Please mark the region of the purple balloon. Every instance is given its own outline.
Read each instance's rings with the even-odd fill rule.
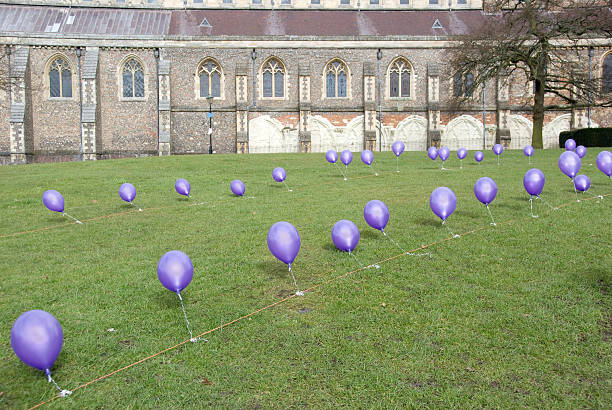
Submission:
[[[433,212],[440,218],[444,221],[453,213],[456,207],[457,201],[456,196],[452,190],[446,187],[439,187],[434,190],[430,196],[430,207]]]
[[[484,204],[487,205],[492,202],[495,198],[497,193],[497,186],[494,180],[488,177],[483,177],[478,180],[474,186],[474,193],[477,199]]]
[[[457,155],[458,159],[462,160],[463,159],[467,156],[467,150],[465,148],[461,148],[457,151]]]
[[[237,196],[243,196],[245,192],[245,187],[244,183],[240,180],[233,180],[230,185],[231,191]]]
[[[364,218],[370,227],[383,231],[389,220],[389,211],[386,205],[382,201],[378,200],[371,200],[365,205],[364,210]]]
[[[341,152],[340,157],[342,163],[346,166],[352,162],[353,156],[352,152],[348,150],[345,150]]]
[[[581,145],[580,145],[576,147],[575,152],[581,159],[586,155],[587,150],[585,146]]]
[[[176,192],[180,194],[185,196],[189,196],[190,194],[190,182],[185,179],[180,178],[176,180],[175,184],[175,188]]]
[[[54,190],[48,190],[43,193],[42,201],[44,205],[50,210],[57,212],[64,212],[64,200],[62,196],[58,191]]]
[[[450,150],[445,146],[442,146],[438,152],[438,155],[443,162],[447,160],[450,154]]]
[[[403,152],[405,148],[405,146],[403,142],[399,140],[397,141],[395,141],[392,146],[392,150],[396,156],[397,157],[399,157]]]
[[[19,359],[26,364],[32,367],[43,370],[50,375],[50,369],[53,365],[62,349],[63,341],[63,331],[61,326],[57,319],[50,313],[40,310],[31,310],[24,313],[15,321],[11,330],[11,343],[13,350]]]
[[[529,194],[533,196],[537,196],[542,193],[545,182],[545,177],[542,171],[536,168],[534,168],[527,171],[523,179],[523,183],[524,187]]]
[[[161,257],[157,266],[157,271],[158,277],[163,286],[169,290],[178,293],[189,285],[193,277],[193,270],[194,270],[192,262],[186,254],[178,250],[174,250],[168,252]]]
[[[581,167],[581,160],[575,152],[571,151],[566,151],[561,154],[558,161],[558,164],[561,171],[570,178],[573,179],[577,174]]]
[[[433,146],[428,148],[427,153],[429,157],[431,160],[435,160],[438,156],[438,151],[435,146],[434,148]]]
[[[524,155],[530,157],[533,155],[534,151],[534,150],[533,146],[529,145],[527,145],[523,150]]]
[[[576,147],[576,143],[575,140],[571,139],[566,140],[564,145],[566,150],[569,151],[574,151]]]
[[[495,154],[499,156],[503,152],[503,148],[502,144],[495,144],[492,149]]]
[[[372,151],[368,150],[363,150],[361,154],[361,159],[363,163],[369,166],[372,164],[373,159],[373,155]]]
[[[357,226],[352,221],[346,220],[340,220],[333,226],[331,233],[332,240],[335,246],[340,250],[350,253],[358,244],[360,235]]]
[[[283,182],[286,178],[286,172],[282,167],[278,167],[273,170],[272,175],[275,181],[278,182]]]
[[[609,177],[612,175],[612,153],[608,151],[601,151],[596,158],[596,163],[599,170]]]
[[[476,151],[474,157],[475,160],[480,163],[483,160],[484,156],[483,152],[479,151]]]
[[[590,180],[588,176],[581,174],[582,175],[577,175],[574,180],[574,183],[576,190],[583,192],[588,190],[590,186]]]
[[[136,195],[136,190],[134,186],[130,183],[125,183],[120,186],[119,191],[119,195],[121,198],[123,200],[130,203],[133,201]]]
[[[271,252],[276,258],[285,263],[290,265],[296,257],[301,247],[301,238],[296,228],[292,224],[282,221],[274,224],[270,229],[267,236],[267,241],[268,247]]]
[[[336,151],[332,150],[328,150],[326,153],[326,160],[330,163],[336,163],[338,158],[338,155]]]

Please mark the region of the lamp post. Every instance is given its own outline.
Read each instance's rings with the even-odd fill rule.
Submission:
[[[209,110],[207,114],[208,120],[209,118],[209,127],[208,131],[209,139],[209,154],[213,154],[212,141],[212,120],[213,116],[212,111],[212,106],[213,96],[209,94],[206,98],[209,104]]]
[[[592,60],[594,53],[594,49],[591,45],[588,49],[589,65],[589,69],[588,78],[589,82],[587,88],[588,95],[587,118],[587,127],[591,129],[591,90],[592,68]]]

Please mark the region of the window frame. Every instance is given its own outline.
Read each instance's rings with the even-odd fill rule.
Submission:
[[[338,57],[334,57],[325,64],[322,77],[322,83],[325,85],[322,88],[322,98],[328,100],[340,100],[349,99],[351,94],[350,90],[351,76],[350,70],[348,65],[345,61]],[[335,69],[334,78],[334,89],[335,95],[331,97],[327,95],[327,83],[328,75],[330,72],[331,66],[335,63],[339,63],[340,69]],[[343,71],[346,77],[345,92],[345,96],[339,96],[339,76]]]
[[[289,76],[287,68],[284,62],[278,56],[270,56],[264,60],[264,61],[260,67],[258,78],[259,78],[259,100],[284,100],[288,99],[288,88]],[[269,72],[271,76],[271,96],[264,96],[264,75],[267,71],[268,65],[274,62],[278,65],[272,68],[274,72]],[[283,96],[276,96],[277,92],[276,75],[279,71],[283,76]]]
[[[387,68],[385,94],[386,99],[395,101],[400,100],[405,101],[414,100],[415,86],[414,82],[416,77],[414,71],[414,67],[410,60],[405,57],[400,55],[395,57],[389,64]],[[397,66],[400,70],[398,74],[398,96],[391,96],[391,75],[395,67],[399,62],[403,63],[405,67]],[[402,73],[406,71],[407,70],[409,78],[409,96],[402,96],[402,77],[403,77]]]
[[[78,91],[76,94],[74,90],[78,90],[76,82],[78,80],[71,60],[63,53],[55,53],[48,59],[45,70],[45,84],[48,91],[47,97],[49,100],[60,101],[68,101],[75,100],[78,96]],[[54,69],[53,66],[58,60],[62,60],[62,67],[66,66],[60,71],[58,71],[59,81],[59,96],[51,96],[51,73]],[[71,96],[63,96],[63,79],[62,72],[65,71],[70,71],[70,76]]]
[[[117,71],[118,91],[119,101],[146,101],[148,98],[148,86],[146,65],[143,62],[141,58],[134,54],[129,54],[122,60]],[[131,97],[125,97],[123,91],[124,93],[124,69],[129,61],[133,60],[140,65],[142,71],[143,79],[143,97],[137,97],[135,96]],[[134,77],[133,90],[133,95],[135,92],[136,81]]]
[[[209,76],[209,91],[213,92],[212,91],[212,84],[211,82],[212,74],[216,70],[219,74],[220,78],[219,85],[219,96],[213,96],[213,101],[225,99],[225,74],[222,66],[217,59],[211,56],[206,56],[199,62],[196,68],[194,75],[195,81],[194,88],[195,96],[196,100],[206,100],[206,96],[202,96],[200,93],[201,79],[200,74],[204,65],[210,62],[216,65],[215,70],[213,70]]]

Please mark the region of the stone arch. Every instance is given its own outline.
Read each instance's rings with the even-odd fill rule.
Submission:
[[[511,140],[510,145],[510,149],[523,149],[526,145],[531,145],[533,125],[531,121],[521,115],[515,115],[517,114],[508,116],[508,125],[510,130]]]
[[[298,134],[296,130],[290,130],[285,127],[277,120],[267,115],[262,115],[249,121],[249,153],[270,153],[293,152],[299,152],[299,147]]]
[[[343,150],[347,149],[353,152],[357,152],[363,150],[364,134],[364,116],[360,115],[352,119],[347,125],[342,134],[341,141],[338,141],[338,150]]]
[[[543,149],[552,148],[559,148],[559,136],[560,132],[570,130],[571,114],[564,114],[557,117],[543,127]]]
[[[441,146],[446,146],[451,150],[456,150],[460,148],[464,148],[468,150],[478,150],[483,148],[483,126],[482,122],[471,116],[467,115],[461,115],[448,123],[441,137]]]
[[[403,142],[407,151],[422,151],[427,149],[427,119],[424,117],[416,115],[411,115],[399,122],[396,128],[393,136],[383,132],[383,141],[381,146],[381,150],[391,150],[392,145],[395,140],[399,140]]]
[[[311,132],[311,152],[325,152],[331,149],[337,150],[335,127],[325,118],[319,115],[311,116],[308,121],[308,126]]]

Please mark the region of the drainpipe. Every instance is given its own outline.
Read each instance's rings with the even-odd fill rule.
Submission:
[[[381,72],[381,68],[382,52],[379,48],[377,52],[378,68],[378,115],[379,131],[379,135],[378,150],[381,151],[383,134],[382,129],[382,109],[381,86],[381,79],[382,75]]]
[[[9,103],[9,111],[10,113],[12,102],[12,86],[11,65],[11,54],[12,50],[10,45],[6,45],[6,53],[8,61],[8,77],[9,81],[8,83]]]
[[[486,100],[485,102],[486,94],[485,92],[486,82],[483,81],[482,94],[482,109],[483,129],[483,150],[487,149],[486,148]]]
[[[78,61],[78,72],[79,94],[79,102],[80,124],[80,132],[79,141],[80,139],[79,148],[79,161],[83,161],[83,117],[82,112],[83,108],[82,93],[82,87],[81,82],[82,84],[81,71],[81,62],[82,50],[79,46],[76,49],[76,54]]]
[[[253,100],[252,104],[248,105],[246,109],[247,133],[247,143],[248,151],[250,151],[250,147],[248,144],[250,137],[250,123],[249,119],[250,115],[250,109],[256,107],[257,97],[257,88],[256,86],[257,82],[256,71],[256,67],[255,60],[256,62],[257,53],[255,48],[253,48],[251,53],[252,65],[253,96]]]
[[[159,122],[160,118],[159,109],[159,57],[160,55],[159,48],[155,48],[154,51],[154,55],[156,63],[156,103],[157,123],[157,127],[158,149],[158,153],[159,151],[159,147],[160,127]]]

